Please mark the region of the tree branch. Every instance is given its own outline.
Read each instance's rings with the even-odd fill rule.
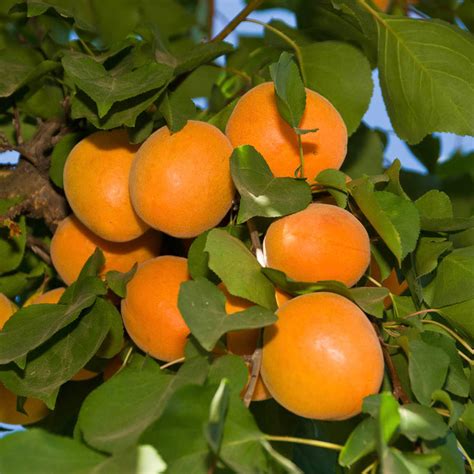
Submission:
[[[257,347],[251,357],[250,368],[250,379],[245,392],[243,400],[246,407],[249,407],[250,403],[251,403],[260,372],[262,357],[262,347]]]
[[[262,4],[264,0],[250,0],[246,7],[224,27],[222,31],[215,36],[210,42],[216,42],[224,40],[228,35],[234,31],[237,27],[250,13],[256,9]]]

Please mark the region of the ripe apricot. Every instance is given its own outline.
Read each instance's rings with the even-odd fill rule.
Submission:
[[[10,316],[16,312],[17,308],[17,306],[11,301],[2,293],[0,293],[0,330],[2,329],[5,323],[10,317]]]
[[[130,241],[140,236],[148,229],[148,225],[143,222],[132,208],[129,191],[129,174],[133,159],[138,146],[129,144],[126,130],[97,131],[81,141],[73,148],[68,157],[64,169],[64,189],[68,202],[77,218],[90,230],[98,236],[109,241],[120,242]]]
[[[245,330],[228,332],[226,336],[227,347],[229,351],[237,355],[252,355],[257,346],[260,333],[260,329],[249,329]],[[254,305],[255,304],[245,299],[230,294],[225,286],[221,283],[219,287],[226,297],[226,304],[225,308],[227,313],[231,314],[242,311]],[[260,401],[272,398],[259,374],[252,397],[252,401]],[[289,295],[277,289],[275,293],[278,306],[280,306],[290,299]],[[247,387],[246,386],[241,394],[244,395]],[[249,368],[249,378],[250,376],[250,366]]]
[[[275,324],[264,329],[263,355],[261,372],[265,384],[272,395],[280,404],[293,413],[304,417],[325,420],[343,420],[358,414],[361,410],[363,398],[378,391],[381,385],[384,369],[383,355],[376,333],[364,313],[352,302],[337,294],[323,292],[303,295],[290,300],[277,311],[278,320]]]
[[[122,317],[128,333],[137,346],[154,357],[164,361],[170,361],[183,357],[186,338],[190,332],[178,308],[178,294],[181,283],[189,279],[187,264],[187,259],[173,256],[160,256],[140,264],[134,276],[128,283],[126,297],[122,302]]]
[[[381,11],[386,12],[390,6],[391,0],[373,0],[374,3]]]
[[[349,212],[339,207],[327,204],[313,203],[304,210],[282,218],[272,223],[267,232],[264,242],[264,248],[268,266],[284,272],[291,278],[298,281],[313,282],[325,280],[337,280],[351,287],[362,277],[370,262],[370,244],[367,232],[361,223]]]
[[[24,409],[28,415],[18,412],[16,408],[17,404],[17,396],[0,383],[0,423],[4,423],[16,425],[28,425],[39,421],[48,415],[49,411],[45,404],[40,400],[31,398],[27,398],[24,405]]]
[[[247,144],[255,147],[261,153],[274,175],[278,177],[295,177],[295,171],[300,165],[299,151],[297,139],[295,132],[280,116],[276,101],[273,82],[266,82],[255,87],[242,96],[233,111],[227,123],[226,134],[234,147]],[[318,128],[316,132],[309,133],[302,136],[304,159],[305,178],[312,184],[319,172],[329,168],[340,169],[346,155],[347,147],[347,131],[345,123],[339,113],[329,101],[319,94],[306,88],[306,106],[300,127],[310,129]]]
[[[234,193],[234,188],[230,173],[230,156],[233,148],[226,136],[217,128],[207,123],[191,120],[178,132],[171,134],[167,127],[162,127],[150,136],[141,146],[132,165],[130,177],[130,188],[133,205],[139,216],[152,227],[179,238],[194,237],[217,225],[230,209]]]
[[[370,271],[371,275],[374,279],[378,281],[385,287],[394,295],[400,295],[408,288],[408,284],[406,280],[400,282],[395,268],[392,269],[389,275],[385,280],[381,281],[381,275],[380,268],[375,259],[372,259],[370,263]],[[389,295],[384,300],[384,304],[386,308],[390,307],[392,301]],[[372,285],[369,281],[369,286],[373,286]]]
[[[104,380],[105,381],[109,380],[112,376],[116,374],[121,367],[122,367],[123,363],[122,359],[118,356],[113,357],[106,366],[103,372],[103,376]]]
[[[62,286],[38,295],[34,295],[25,302],[23,306],[26,307],[33,304],[54,304],[58,303],[65,290]]]
[[[131,269],[134,264],[142,262],[157,255],[161,244],[161,235],[151,230],[134,240],[120,243],[107,241],[95,235],[82,224],[72,214],[60,223],[51,241],[51,256],[54,267],[64,282],[69,285],[76,280],[83,266],[94,251],[97,246],[104,252],[105,264],[101,274],[105,274],[107,271],[114,270],[125,272]]]

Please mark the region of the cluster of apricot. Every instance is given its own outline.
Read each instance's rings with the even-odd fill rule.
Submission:
[[[180,284],[190,278],[186,258],[160,254],[161,232],[180,239],[192,238],[218,225],[230,210],[235,192],[230,171],[230,156],[234,147],[246,144],[254,146],[264,158],[276,177],[293,177],[300,160],[295,133],[280,117],[275,99],[273,83],[264,83],[248,91],[237,104],[228,122],[225,134],[207,122],[189,121],[179,132],[171,133],[167,127],[160,128],[139,147],[129,144],[126,132],[122,130],[96,132],[77,144],[68,157],[64,171],[64,190],[73,214],[60,223],[51,243],[52,263],[65,283],[70,284],[76,279],[84,263],[97,246],[105,255],[104,273],[110,270],[127,271],[137,262],[139,267],[128,285],[121,307],[124,324],[130,337],[137,346],[159,360],[170,361],[182,358],[189,330],[177,306]],[[379,390],[384,370],[383,357],[376,333],[364,313],[352,302],[336,294],[325,292],[308,294],[293,298],[277,290],[278,322],[263,331],[262,372],[252,399],[261,400],[272,396],[287,409],[304,417],[336,420],[350,417],[361,411],[362,398]],[[363,225],[349,212],[334,205],[316,202],[304,210],[277,220],[270,225],[263,242],[267,266],[283,271],[293,280],[309,282],[336,280],[352,287],[362,277],[370,262],[369,237]],[[343,120],[332,104],[319,94],[307,89],[306,107],[301,126],[319,130],[302,137],[306,178],[311,185],[319,172],[328,168],[339,169],[346,155],[347,133]],[[243,356],[252,354],[259,343],[261,330],[245,330],[226,334],[227,351]],[[231,295],[221,283],[220,287],[227,299],[226,311],[230,314],[248,308],[253,303]]]

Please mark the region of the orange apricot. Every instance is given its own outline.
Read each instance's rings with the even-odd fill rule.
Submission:
[[[191,120],[178,132],[171,134],[166,126],[159,129],[144,142],[137,153],[130,174],[130,188],[133,206],[140,217],[152,227],[179,238],[194,237],[215,226],[221,221],[231,207],[234,191],[230,170],[230,156],[233,148],[226,136],[217,128],[207,123]]]
[[[2,329],[5,323],[17,310],[17,306],[9,299],[2,293],[0,293],[0,330]]]
[[[297,137],[293,129],[281,117],[278,110],[273,82],[266,82],[255,87],[242,96],[233,111],[227,123],[226,134],[234,147],[247,144],[255,147],[261,153],[274,175],[278,177],[295,177],[295,171],[300,165],[299,151]],[[321,171],[329,168],[340,169],[346,155],[347,147],[347,131],[345,123],[337,110],[327,99],[310,89],[306,89],[306,106],[300,127],[308,129],[318,128],[316,132],[309,133],[302,136],[305,176],[311,184]]]
[[[127,294],[121,306],[124,325],[130,337],[138,347],[155,358],[165,361],[172,361],[183,357],[185,345],[189,330],[178,308],[178,296],[181,283],[189,279],[187,259],[173,256],[160,256],[140,264],[135,274],[127,285]]]
[[[387,12],[390,6],[391,2],[391,0],[373,0],[374,3],[381,11],[386,12]]]
[[[111,270],[127,272],[135,263],[139,263],[158,255],[161,243],[161,235],[151,230],[134,240],[127,242],[111,242],[100,238],[87,229],[75,216],[71,215],[60,223],[51,241],[51,256],[54,267],[64,282],[69,285],[76,280],[83,266],[94,251],[97,246],[104,252],[105,264],[101,272],[102,275]]]
[[[133,159],[138,146],[129,144],[126,130],[97,131],[81,141],[73,148],[68,157],[64,169],[64,189],[68,202],[77,218],[91,231],[98,236],[109,241],[120,242],[130,241],[140,236],[148,229],[148,225],[140,219],[132,207],[129,190],[129,174]]]
[[[113,358],[112,358],[106,366],[103,372],[103,377],[105,382],[106,381],[108,380],[117,373],[120,368],[122,367],[123,363],[122,359],[118,356],[117,356]]]
[[[395,268],[393,268],[388,276],[385,280],[381,281],[381,273],[380,268],[375,259],[372,259],[370,263],[370,273],[373,278],[378,281],[393,294],[398,296],[402,294],[408,288],[408,284],[406,280],[399,281],[397,272]],[[384,300],[384,304],[386,308],[390,307],[392,302],[390,296],[387,296]],[[373,285],[370,281],[367,285],[371,286]]]
[[[31,297],[25,302],[23,306],[25,307],[29,306],[33,304],[54,304],[58,303],[65,290],[65,287],[59,287],[41,294],[36,294]]]
[[[16,425],[28,425],[39,421],[48,415],[49,411],[45,404],[40,400],[32,398],[27,398],[24,405],[24,409],[27,414],[28,415],[18,412],[16,408],[17,404],[17,396],[2,384],[0,384],[0,423],[4,423]]]
[[[367,232],[361,223],[349,212],[339,207],[327,204],[313,203],[304,210],[282,218],[272,223],[267,232],[264,242],[264,249],[268,266],[284,272],[291,278],[298,281],[311,282],[326,280],[336,280],[352,287],[363,275],[370,262],[370,242]]]
[[[376,393],[381,385],[384,369],[383,354],[375,331],[364,313],[352,302],[337,294],[322,292],[303,295],[295,298],[283,305],[277,312],[278,320],[275,324],[264,329],[264,341],[261,373],[265,384],[271,394],[283,407],[300,416],[324,420],[343,420],[360,413],[364,397]]]

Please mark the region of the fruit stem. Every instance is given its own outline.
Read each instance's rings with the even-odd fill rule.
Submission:
[[[294,51],[300,70],[304,86],[307,84],[301,51],[297,43],[288,36],[281,31],[274,27],[258,20],[248,18],[242,21],[253,23],[257,24],[272,32],[284,40]]]
[[[246,7],[231,20],[210,42],[216,42],[224,40],[227,36],[235,30],[240,23],[244,21],[249,14],[254,10],[258,8],[263,2],[263,0],[250,0]]]
[[[304,178],[305,173],[304,166],[304,157],[302,141],[301,136],[300,134],[297,134],[298,145],[299,151],[300,164],[299,171],[299,176],[300,178]]]
[[[160,369],[163,370],[174,365],[184,362],[185,358],[183,357],[180,358],[175,360],[174,360],[164,364],[165,365],[160,366]]]
[[[344,446],[333,443],[317,440],[302,438],[286,436],[281,436],[269,435],[265,434],[264,438],[269,441],[284,442],[302,444],[309,445],[315,447],[323,448],[332,450],[341,451]]]

